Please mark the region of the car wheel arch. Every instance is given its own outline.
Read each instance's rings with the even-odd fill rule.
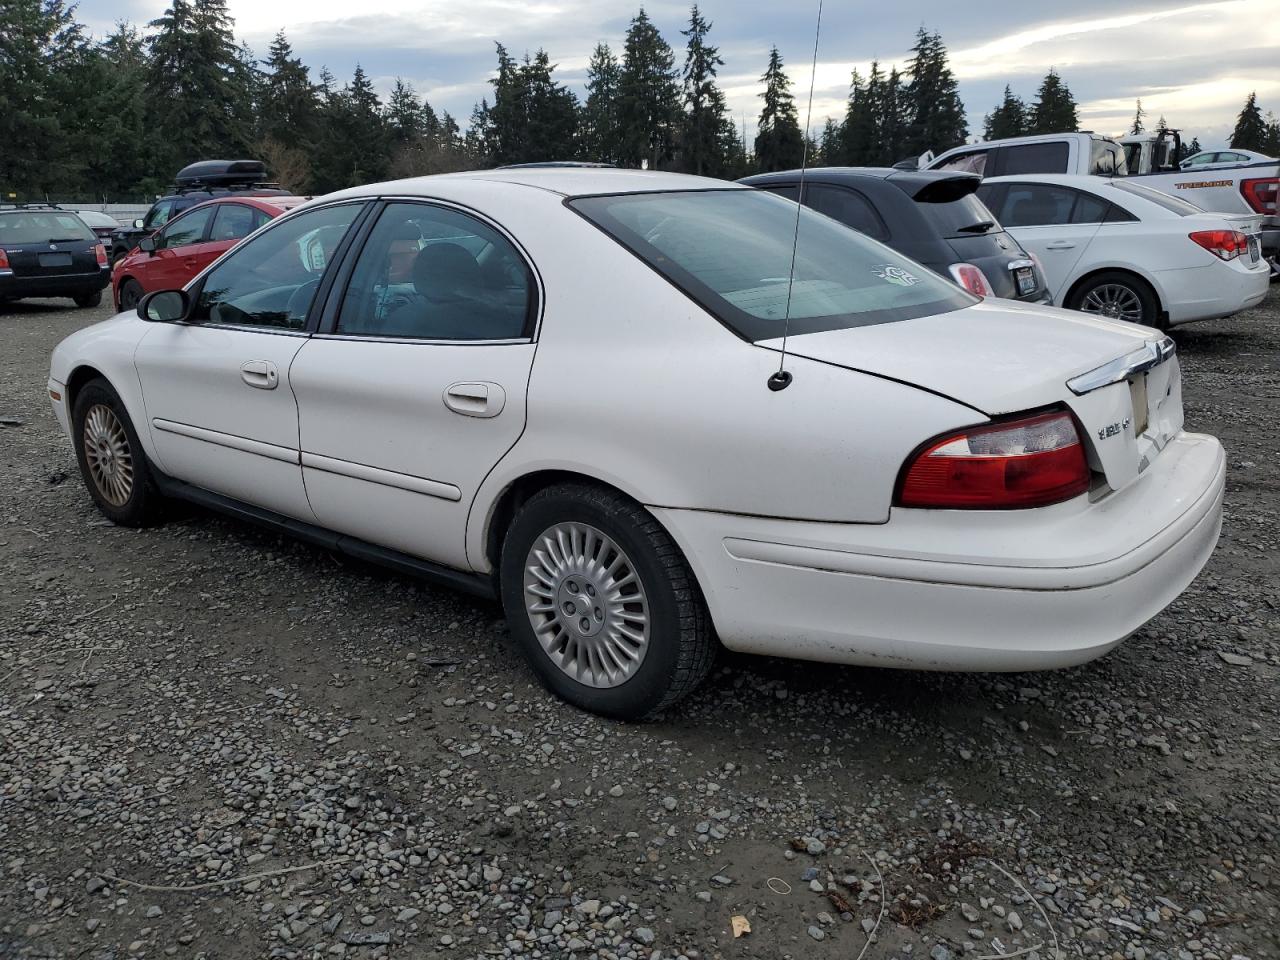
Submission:
[[[1085,284],[1092,279],[1102,274],[1113,273],[1126,274],[1143,285],[1150,292],[1156,303],[1158,317],[1167,319],[1167,311],[1160,290],[1152,280],[1139,271],[1128,266],[1117,265],[1113,266],[1098,266],[1091,269],[1086,273],[1072,281],[1066,294],[1061,301],[1064,306],[1071,301]]]
[[[110,379],[98,369],[88,364],[81,364],[73,369],[67,380],[64,400],[68,411],[73,410],[76,398],[85,385],[95,379],[101,379],[110,384]]]

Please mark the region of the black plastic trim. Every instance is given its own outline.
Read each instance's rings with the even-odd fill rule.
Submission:
[[[361,560],[378,564],[400,573],[429,581],[487,599],[497,600],[497,592],[491,577],[462,571],[383,547],[264,509],[161,474],[152,466],[153,478],[164,495],[189,502],[255,525],[286,534],[296,539]]]

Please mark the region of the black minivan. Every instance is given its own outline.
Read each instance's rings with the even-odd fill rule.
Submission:
[[[804,171],[804,204],[851,227],[909,257],[976,294],[1032,302],[1051,302],[1044,275],[1036,262],[996,220],[975,193],[982,178],[968,173],[899,170],[884,168],[828,167]],[[800,170],[750,176],[738,182],[761,188],[795,201],[800,193]]]

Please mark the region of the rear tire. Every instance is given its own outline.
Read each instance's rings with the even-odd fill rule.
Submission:
[[[1155,328],[1161,328],[1159,304],[1154,292],[1147,283],[1136,276],[1122,271],[1104,271],[1088,278],[1077,286],[1068,297],[1066,303],[1067,308],[1110,318],[1124,320]]]
[[[99,306],[102,301],[102,291],[99,290],[92,293],[75,297],[74,301],[79,308],[93,308]]]
[[[584,484],[559,484],[536,493],[520,509],[506,533],[500,561],[501,597],[510,628],[534,671],[549,690],[581,709],[619,719],[640,720],[662,711],[690,693],[706,675],[713,662],[716,645],[702,595],[682,553],[654,517],[637,504],[609,490]]]
[[[162,519],[164,500],[154,482],[147,458],[123,403],[106,379],[98,378],[86,383],[76,395],[72,413],[72,432],[77,458],[83,481],[99,510],[111,521],[121,526],[140,527],[154,525]]]
[[[119,291],[119,304],[121,312],[136,309],[138,303],[144,294],[141,284],[131,278],[120,284]]]

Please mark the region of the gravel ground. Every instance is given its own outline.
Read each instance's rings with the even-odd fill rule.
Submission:
[[[197,511],[144,533],[109,526],[92,507],[44,399],[48,354],[60,337],[107,314],[33,302],[0,308],[0,416],[20,421],[0,428],[0,958],[499,957],[737,958],[986,957],[1002,954],[1189,960],[1280,957],[1280,753],[1278,749],[1280,425],[1280,287],[1260,310],[1178,333],[1190,427],[1222,436],[1231,461],[1222,541],[1207,570],[1181,599],[1109,657],[1080,669],[1027,675],[936,675],[724,656],[703,690],[659,722],[631,727],[581,714],[544,694],[520,660],[495,607]],[[752,930],[737,940],[730,926],[738,915]]]

